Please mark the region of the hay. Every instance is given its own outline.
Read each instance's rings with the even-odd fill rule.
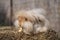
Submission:
[[[35,34],[29,35],[27,35],[22,32],[20,32],[20,33],[15,31],[15,29],[9,28],[5,27],[7,28],[0,28],[0,40],[59,40],[56,32],[52,30],[48,30],[48,32],[44,33],[40,33],[33,35]]]

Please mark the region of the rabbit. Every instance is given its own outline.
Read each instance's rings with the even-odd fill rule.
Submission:
[[[49,28],[49,22],[45,16],[44,16],[46,14],[45,9],[44,11],[41,7],[40,9],[36,9],[28,10],[24,10],[16,12],[14,16],[15,18],[15,20],[13,24],[15,25],[15,29],[16,27],[19,32],[22,30],[25,34],[29,34],[30,36],[31,33],[36,34],[40,32],[47,32],[47,31]],[[44,14],[44,15],[43,15],[43,14]]]

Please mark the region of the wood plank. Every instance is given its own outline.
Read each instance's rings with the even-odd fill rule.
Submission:
[[[11,16],[10,11],[10,0],[0,0],[0,24],[3,25],[10,25],[11,19],[10,21]]]

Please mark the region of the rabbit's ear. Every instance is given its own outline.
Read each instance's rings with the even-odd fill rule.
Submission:
[[[47,32],[48,29],[49,29],[49,21],[43,15],[38,16],[38,20],[37,21],[40,21],[37,23],[37,26],[35,27],[36,32],[35,33],[39,33],[39,32]],[[43,26],[41,26],[41,23],[44,23],[42,24]],[[38,24],[40,25],[38,26]],[[39,23],[40,22],[40,23]]]
[[[39,21],[40,19],[44,24],[43,28],[44,27],[47,27],[48,29],[49,25],[49,21],[42,15],[38,16],[39,17]]]

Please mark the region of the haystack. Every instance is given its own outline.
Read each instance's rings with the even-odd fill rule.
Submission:
[[[34,34],[31,35],[27,35],[22,32],[18,32],[14,30],[16,29],[9,27],[1,27],[0,30],[0,40],[59,40],[57,34],[54,30],[48,30],[48,32],[40,33],[34,35]]]

